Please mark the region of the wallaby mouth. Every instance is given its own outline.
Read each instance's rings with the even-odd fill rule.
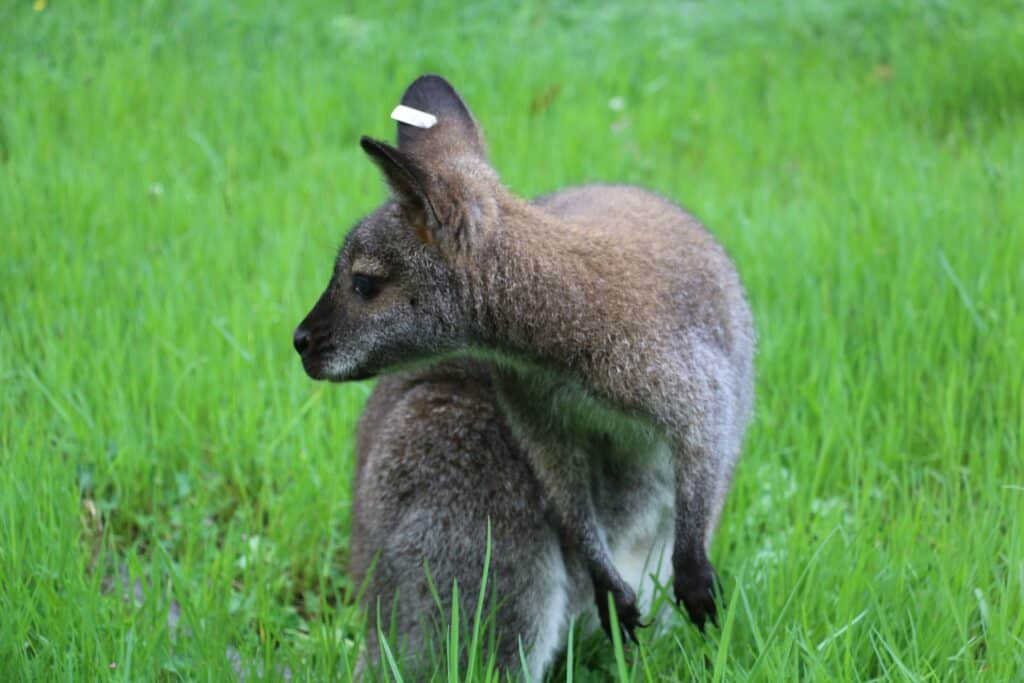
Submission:
[[[317,381],[321,381],[329,379],[324,371],[323,363],[318,359],[305,356],[301,358],[301,360],[304,370],[310,378]]]

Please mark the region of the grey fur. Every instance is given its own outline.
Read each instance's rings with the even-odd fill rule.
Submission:
[[[391,649],[404,653],[409,670],[425,678],[429,652],[443,653],[444,626],[451,612],[453,581],[459,586],[463,645],[468,639],[485,562],[487,529],[490,523],[492,551],[485,602],[496,626],[498,666],[513,673],[519,670],[519,642],[523,648],[531,679],[539,680],[564,641],[570,618],[585,611],[592,601],[588,578],[579,561],[563,555],[556,526],[542,491],[497,404],[488,366],[465,358],[418,371],[385,377],[377,384],[360,421],[353,515],[351,570],[357,583],[367,582],[369,662],[378,662],[377,613],[381,614],[380,628],[387,634],[393,619],[395,640]],[[439,609],[427,580],[427,567],[441,604]]]
[[[392,650],[403,654],[407,668],[415,677],[427,677],[431,656],[443,652],[443,628],[452,610],[452,583],[459,585],[463,635],[472,623],[486,552],[486,528],[490,523],[492,556],[485,605],[495,604],[497,665],[506,672],[518,673],[521,642],[530,680],[540,680],[564,644],[570,619],[586,630],[596,624],[593,587],[578,555],[561,544],[559,528],[542,489],[497,400],[490,365],[464,357],[407,373],[387,375],[378,383],[360,420],[351,537],[351,573],[358,586],[366,582],[365,601],[369,618],[367,654],[359,668],[379,665],[378,624],[386,634],[394,624]],[[672,525],[672,473],[634,460],[620,464],[606,461],[594,469],[592,487],[600,527],[612,550],[614,565],[642,588],[645,611],[650,607],[656,585],[668,582]],[[438,594],[440,610],[428,585],[427,567]]]
[[[486,158],[482,134],[468,110],[444,79],[426,75],[412,84],[402,100],[430,104],[439,120],[432,129],[412,133],[399,123],[400,148],[363,138],[363,147],[386,175],[395,197],[357,225],[340,251],[328,290],[296,331],[296,346],[311,377],[339,381],[363,378],[407,364],[456,353],[474,353],[494,361],[496,390],[517,439],[525,450],[573,550],[581,555],[597,590],[599,611],[608,590],[628,636],[641,621],[634,591],[616,569],[591,485],[597,470],[639,461],[654,469],[666,451],[675,474],[674,593],[698,625],[715,616],[715,573],[706,554],[752,412],[755,338],[750,310],[732,261],[697,220],[672,203],[636,187],[594,186],[567,191],[533,204],[505,190]],[[376,275],[378,292],[365,298],[352,291],[354,274]]]

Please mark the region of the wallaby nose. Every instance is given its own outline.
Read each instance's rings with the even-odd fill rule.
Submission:
[[[306,329],[301,326],[296,328],[293,337],[293,344],[296,351],[301,355],[309,348],[311,339],[310,333]]]

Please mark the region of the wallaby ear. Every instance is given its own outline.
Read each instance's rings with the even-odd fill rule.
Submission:
[[[446,156],[474,155],[484,160],[488,159],[482,131],[465,103],[447,80],[440,76],[428,74],[418,77],[405,92],[399,104],[430,114],[438,120],[433,126],[422,128],[402,122],[398,122],[398,149],[424,159],[435,159]]]
[[[395,197],[419,236],[425,241],[429,241],[429,223],[438,224],[438,215],[427,194],[427,177],[419,163],[408,154],[385,143],[363,135],[360,140],[361,147],[383,172],[392,190]]]

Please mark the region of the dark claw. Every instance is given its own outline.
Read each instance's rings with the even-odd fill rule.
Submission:
[[[636,622],[627,627],[623,627],[623,642],[631,641],[634,645],[639,645],[639,641],[636,635],[636,628],[646,628],[651,625],[651,622],[644,622],[637,619]],[[623,622],[619,621],[621,625]]]
[[[635,629],[649,626],[649,622],[643,622],[632,591],[628,587],[623,590],[618,591],[611,589],[595,591],[598,611],[602,628],[610,640],[612,640],[611,621],[609,612],[607,594],[611,593],[614,601],[620,630],[620,634],[624,643],[632,642],[639,644]]]

